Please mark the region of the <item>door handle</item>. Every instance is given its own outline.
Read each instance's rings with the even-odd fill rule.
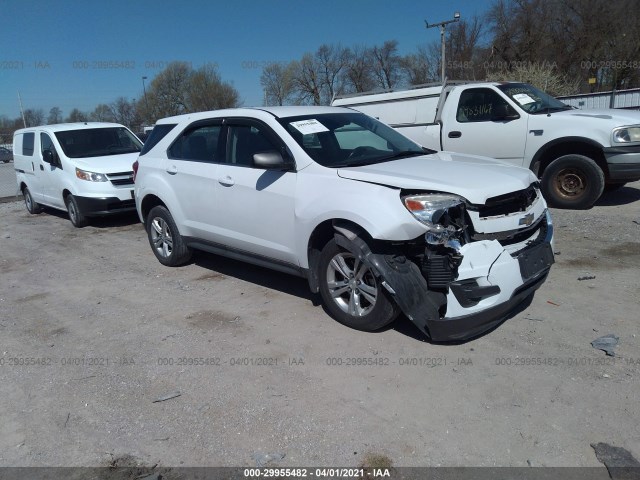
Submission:
[[[218,180],[218,181],[221,185],[228,186],[232,186],[236,183],[235,182],[231,176],[227,175],[224,177],[220,177]]]
[[[175,175],[178,171],[177,166],[175,165],[170,165],[165,171],[171,175]]]
[[[450,131],[448,135],[449,138],[460,138],[462,134],[460,131]]]
[[[44,167],[41,163],[40,165],[40,170],[43,171],[44,171]]]

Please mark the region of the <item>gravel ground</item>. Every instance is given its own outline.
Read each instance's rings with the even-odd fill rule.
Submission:
[[[481,338],[463,344],[447,345],[428,343],[405,317],[382,332],[366,333],[351,330],[332,320],[309,293],[305,280],[201,253],[186,267],[171,269],[158,264],[135,216],[99,220],[84,229],[74,229],[64,214],[51,211],[31,217],[21,203],[0,203],[0,399],[0,466],[106,466],[118,459],[132,459],[141,464],[171,466],[254,466],[271,458],[270,466],[359,466],[379,457],[393,466],[569,466],[602,467],[590,445],[601,442],[624,448],[640,459],[640,339],[637,332],[640,289],[640,181],[607,195],[590,211],[553,211],[556,230],[556,263],[546,284],[538,291],[530,307]],[[609,333],[620,337],[615,358],[593,348],[590,341]]]

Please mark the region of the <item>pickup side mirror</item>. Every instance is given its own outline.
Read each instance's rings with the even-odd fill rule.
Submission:
[[[497,105],[492,116],[491,121],[509,121],[518,119],[520,116],[511,106],[505,103],[500,103],[502,104]]]
[[[253,155],[254,166],[261,168],[272,170],[290,170],[293,166],[292,162],[285,160],[279,152],[275,151],[259,153]]]

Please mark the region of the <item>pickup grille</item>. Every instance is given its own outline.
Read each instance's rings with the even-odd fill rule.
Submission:
[[[114,186],[123,186],[134,185],[133,178],[133,170],[128,172],[124,172],[112,173],[106,174],[108,178]]]
[[[474,209],[478,211],[480,217],[488,217],[504,215],[508,215],[514,213],[527,211],[530,206],[535,202],[539,195],[537,184],[533,183],[526,189],[494,197],[489,198],[484,205],[475,205]]]

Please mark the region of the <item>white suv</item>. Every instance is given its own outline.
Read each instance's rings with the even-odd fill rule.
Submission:
[[[136,208],[146,228],[153,252],[162,264],[174,267],[189,261],[192,249],[199,249],[308,278],[312,292],[319,292],[330,314],[345,325],[364,330],[376,330],[391,322],[401,311],[434,341],[467,339],[490,329],[522,308],[546,278],[553,260],[551,219],[533,172],[498,161],[473,156],[427,151],[379,121],[351,109],[328,107],[267,107],[260,109],[245,108],[196,113],[159,120],[134,165]]]

